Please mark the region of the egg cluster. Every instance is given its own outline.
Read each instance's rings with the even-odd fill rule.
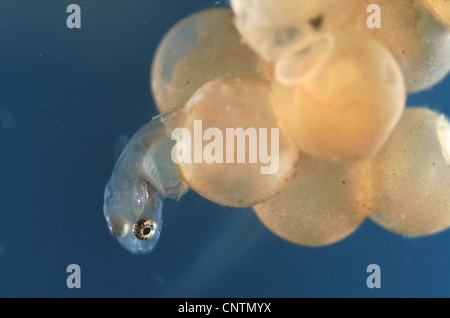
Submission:
[[[160,113],[178,107],[176,126],[171,126],[168,132],[180,126],[190,132],[178,140],[172,157],[176,168],[188,186],[206,198],[220,204],[232,206],[251,206],[264,225],[282,238],[298,244],[313,246],[330,244],[349,236],[367,216],[384,228],[409,236],[428,235],[450,227],[450,123],[444,116],[425,108],[405,107],[407,94],[430,88],[444,78],[450,70],[450,2],[443,0],[379,0],[375,1],[363,0],[230,0],[231,8],[215,8],[196,13],[180,21],[165,35],[156,51],[151,71],[151,88]],[[240,143],[228,138],[229,129],[241,129],[245,134],[245,142]],[[228,149],[235,150],[230,158],[218,145],[226,141],[234,141]],[[270,153],[274,169],[269,173],[261,173],[267,166]],[[193,161],[180,160],[191,156]],[[239,158],[240,149],[245,154]]]

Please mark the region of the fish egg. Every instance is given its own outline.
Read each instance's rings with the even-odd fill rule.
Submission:
[[[423,1],[425,5],[435,17],[437,19],[442,23],[448,27],[446,28],[450,28],[450,1],[446,0],[423,0]]]
[[[351,1],[345,0],[323,0],[319,1],[303,0],[231,0],[230,2],[235,15],[235,23],[245,42],[251,47],[268,62],[275,62],[283,55],[294,49],[303,41],[318,34],[326,33],[330,31],[341,27],[352,17],[354,6]]]
[[[311,246],[317,246],[331,244],[343,239],[355,231],[370,212],[371,198],[370,167],[368,160],[349,162],[335,162],[318,159],[302,154],[299,160],[297,169],[286,188],[278,194],[270,199],[253,207],[258,217],[267,228],[284,239],[297,244]]]
[[[365,8],[374,1],[371,0],[364,0],[356,2],[359,6],[357,15],[360,17],[359,28],[373,35],[391,50],[399,63],[404,74],[407,92],[417,92],[431,87],[443,79],[448,73],[450,69],[450,31],[427,10],[423,6],[421,1],[397,0],[380,0],[376,2],[380,8],[380,28],[368,28],[367,21],[370,17]]]
[[[273,115],[269,97],[270,89],[268,81],[244,76],[224,76],[211,81],[202,86],[191,98],[182,110],[183,115],[180,121],[180,135],[177,139],[175,161],[186,183],[195,191],[204,197],[217,203],[230,206],[249,206],[265,201],[283,189],[287,184],[295,169],[299,154],[298,148],[281,132]]]
[[[450,224],[450,123],[444,116],[424,108],[407,108],[399,123],[391,136],[379,153],[373,160],[373,174],[374,206],[370,218],[383,227],[394,232],[409,236],[416,236],[432,234],[447,228]]]
[[[361,159],[373,156],[388,138],[403,112],[406,96],[403,75],[395,59],[385,46],[369,35],[350,30],[328,35],[322,39],[311,42],[308,47],[302,49],[286,61],[281,60],[276,64],[285,63],[282,67],[277,66],[272,84],[271,97],[274,113],[280,126],[302,151],[312,156],[333,160]],[[298,70],[297,78],[292,70]],[[307,66],[297,68],[300,63]],[[293,65],[290,71],[288,61]],[[355,42],[355,38],[361,39]],[[320,67],[315,66],[319,62]]]
[[[158,110],[163,111],[176,106],[184,105],[194,92],[205,83],[217,77],[229,74],[242,74],[250,76],[264,77],[264,63],[254,52],[241,42],[240,36],[235,27],[232,20],[233,14],[230,9],[217,8],[202,11],[189,16],[179,22],[169,30],[160,43],[156,51],[151,70],[151,86]]]

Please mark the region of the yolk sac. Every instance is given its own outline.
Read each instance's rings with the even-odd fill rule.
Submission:
[[[370,165],[368,160],[353,162],[332,162],[313,158],[302,154],[300,158],[296,172],[285,189],[281,192],[267,201],[253,207],[257,215],[264,225],[277,235],[293,243],[310,246],[318,246],[334,243],[346,237],[355,231],[366,217],[370,210],[371,200]]]
[[[226,76],[211,81],[201,87],[191,98],[182,110],[183,116],[178,133],[175,159],[186,183],[194,190],[206,198],[220,204],[232,206],[250,206],[265,201],[283,189],[287,184],[295,169],[299,154],[298,148],[279,130],[271,109],[269,95],[270,89],[268,81],[242,76]]]
[[[158,47],[153,61],[151,73],[151,84],[154,97],[159,110],[163,111],[173,107],[184,105],[196,90],[211,79],[229,74],[240,74],[264,78],[264,63],[259,57],[242,42],[232,20],[233,14],[229,9],[221,8],[207,10],[196,13],[182,20],[172,27],[164,37]]]
[[[282,69],[277,66],[272,84],[271,97],[274,113],[280,126],[302,151],[312,156],[333,160],[361,159],[374,156],[388,138],[402,114],[405,103],[406,95],[402,73],[392,54],[377,40],[364,33],[360,33],[350,29],[345,32],[331,34],[332,40],[316,42],[321,49],[311,49],[309,54],[288,60],[293,63],[292,67],[295,71],[299,59],[306,58],[305,64],[311,64],[307,67],[315,71],[304,76],[298,68],[300,76],[289,85],[289,80],[296,77],[289,73],[290,78],[281,78],[286,74],[281,71],[288,68],[287,64]],[[321,68],[314,68],[313,62],[320,62]],[[333,43],[331,51],[328,46],[322,43]],[[278,63],[285,63],[282,58]]]
[[[402,118],[391,136],[379,153],[373,160],[373,183],[374,205],[370,218],[388,230],[408,236],[417,236],[431,234],[442,230],[450,226],[450,125],[447,119],[443,116],[424,108],[407,108]]]
[[[450,69],[450,31],[441,23],[418,1],[396,0],[379,0],[375,2],[381,7],[381,28],[368,28],[366,7],[374,1],[371,0],[357,1],[359,21],[358,25],[360,29],[374,36],[390,49],[401,66],[406,83],[407,92],[416,92],[430,88],[444,78],[448,73]]]
[[[283,55],[287,54],[312,37],[338,29],[345,25],[352,18],[354,11],[354,5],[351,0],[323,0],[319,1],[303,0],[285,0],[281,1],[265,0],[230,0],[235,16],[235,23],[245,42],[267,61],[271,63],[277,62]]]

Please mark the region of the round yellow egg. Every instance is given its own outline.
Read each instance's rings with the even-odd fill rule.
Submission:
[[[439,21],[443,23],[447,28],[450,28],[450,1],[446,0],[423,0],[423,1],[425,5]]]
[[[250,206],[265,201],[283,189],[287,184],[295,169],[299,154],[298,148],[281,132],[273,115],[269,100],[270,87],[267,81],[244,76],[228,76],[218,78],[203,85],[190,99],[183,109],[183,116],[180,122],[180,129],[175,132],[177,143],[176,152],[173,156],[186,183],[194,190],[204,197],[222,205],[237,206]]]
[[[319,37],[297,52],[285,57],[277,63],[272,84],[271,98],[274,112],[280,126],[302,151],[312,156],[335,160],[343,160],[365,158],[375,155],[389,136],[403,112],[406,96],[403,75],[396,61],[388,49],[378,41],[366,34],[349,29],[348,32],[340,32]]]
[[[196,90],[208,81],[220,76],[231,74],[242,74],[250,76],[264,77],[265,63],[251,50],[243,43],[233,23],[233,12],[229,9],[218,8],[201,11],[189,16],[179,22],[170,29],[164,37],[156,50],[151,71],[151,86],[157,107],[161,111],[185,104]]]
[[[371,198],[370,166],[368,161],[346,162],[333,162],[316,159],[302,154],[299,160],[297,170],[286,188],[281,192],[267,201],[254,206],[254,210],[261,221],[268,229],[284,239],[297,244],[311,246],[317,246],[331,244],[343,239],[355,231],[366,217],[370,210]]]
[[[422,1],[398,0],[379,0],[375,2],[378,7],[377,11],[366,12],[369,5],[375,3],[371,0],[363,0],[355,2],[358,7],[357,12],[360,19],[358,24],[360,29],[373,35],[391,50],[401,67],[406,83],[407,92],[417,92],[430,88],[443,79],[448,73],[450,69],[450,30],[433,16],[423,5]],[[380,27],[370,27],[377,19]],[[440,1],[429,1],[436,4]]]
[[[447,228],[450,224],[450,125],[448,119],[440,114],[424,108],[408,108],[390,138],[379,153],[373,160],[373,182],[374,204],[373,211],[370,216],[375,222],[388,230],[408,236],[416,236],[432,234]]]

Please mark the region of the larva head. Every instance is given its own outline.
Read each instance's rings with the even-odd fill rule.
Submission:
[[[158,192],[154,189],[145,181],[135,182],[131,187],[114,187],[114,183],[110,181],[105,188],[104,203],[104,214],[109,228],[113,236],[115,236],[122,246],[134,254],[143,254],[150,253],[154,248],[158,242],[162,225],[162,201]]]

